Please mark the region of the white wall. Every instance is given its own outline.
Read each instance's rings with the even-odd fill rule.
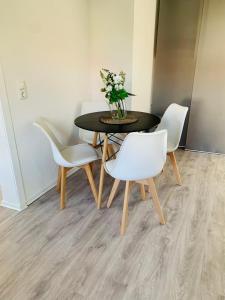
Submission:
[[[118,71],[122,69],[127,73],[127,88],[137,95],[132,98],[132,109],[135,110],[150,112],[151,108],[152,86],[153,60],[154,41],[155,29],[156,6],[157,0],[115,0],[111,1],[99,0],[89,0],[90,44],[90,71],[91,93],[91,100],[97,100],[104,99],[104,95],[99,92],[102,85],[99,75],[99,70],[103,67]]]
[[[133,98],[132,105],[132,110],[138,110],[146,112],[150,112],[151,108],[152,86],[153,62],[154,38],[155,30],[155,26],[156,6],[157,0],[134,0],[134,21],[133,44],[133,70],[132,83],[133,89],[137,96]]]
[[[89,0],[89,10],[90,58],[90,72],[91,94],[91,100],[104,100],[104,96],[100,91],[102,84],[99,74],[100,68],[107,68],[113,71],[118,72],[122,70],[127,73],[127,87],[129,91],[132,91],[132,54],[133,32],[133,4],[134,0],[113,0],[109,1],[103,0]]]
[[[40,132],[32,126],[32,122],[39,116],[44,116],[57,125],[64,135],[67,142],[73,143],[77,138],[78,131],[73,124],[73,120],[80,112],[80,105],[83,100],[104,100],[104,95],[99,91],[102,85],[99,74],[99,70],[104,67],[117,72],[123,69],[127,74],[127,89],[138,95],[132,98],[134,109],[149,111],[151,94],[152,58],[156,0],[115,0],[111,1],[99,0],[41,0],[37,1],[27,0],[0,0],[0,63],[2,64],[13,125],[20,166],[25,189],[27,203],[31,202],[55,184],[57,174],[48,143]],[[28,99],[22,101],[18,99],[17,84],[25,79],[28,92]]]
[[[39,131],[31,125],[38,116],[45,116],[58,125],[65,134],[67,141],[71,142],[75,139],[73,122],[74,118],[80,111],[80,102],[88,98],[89,89],[86,80],[88,76],[88,35],[87,0],[81,0],[41,0],[37,1],[25,0],[9,0],[0,2],[0,62],[2,63],[17,145],[28,204],[55,182],[56,174],[56,167],[52,159],[48,143]],[[28,92],[28,99],[23,101],[17,99],[17,81],[26,80]]]

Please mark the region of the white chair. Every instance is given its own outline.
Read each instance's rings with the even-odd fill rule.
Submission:
[[[94,198],[97,204],[97,193],[91,169],[91,163],[99,159],[95,149],[91,146],[87,144],[79,144],[71,146],[65,146],[60,143],[55,134],[54,128],[45,118],[40,118],[36,122],[32,123],[41,130],[49,140],[55,162],[59,165],[59,170],[57,186],[57,191],[61,192],[60,207],[62,210],[65,206],[66,186],[66,179],[67,171],[75,167],[83,168],[85,170]]]
[[[161,225],[166,223],[161,208],[154,181],[154,177],[161,173],[166,160],[167,146],[167,134],[166,130],[150,133],[131,133],[127,135],[121,147],[116,159],[105,163],[105,169],[108,174],[115,178],[115,180],[108,200],[107,207],[110,207],[118,187],[120,180],[125,180],[126,184],[122,218],[120,234],[124,235],[126,227],[128,214],[128,199],[131,186],[133,182],[139,183],[141,187],[142,198],[145,199],[145,192],[144,185],[148,185],[150,187],[155,208],[159,216]]]
[[[188,107],[186,107],[173,103],[168,107],[163,116],[160,123],[157,128],[156,131],[160,131],[161,130],[166,129],[168,134],[167,149],[167,153],[169,156],[171,160],[174,170],[177,181],[178,184],[181,185],[181,178],[176,160],[175,153],[179,145],[180,140],[183,129],[184,124],[188,109]]]

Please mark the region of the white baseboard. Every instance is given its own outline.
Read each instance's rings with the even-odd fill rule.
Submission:
[[[210,152],[198,150],[188,149],[190,148],[185,148],[185,151],[196,152],[198,153],[209,154],[221,155],[224,156],[225,154],[224,153]]]
[[[15,210],[20,211],[24,210],[26,207],[19,207],[9,202],[5,201],[4,202],[4,198],[3,200],[2,198],[0,206],[11,209]]]

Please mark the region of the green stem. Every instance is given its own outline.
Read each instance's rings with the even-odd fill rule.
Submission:
[[[123,102],[123,100],[119,100],[116,104],[117,110],[117,114],[119,119],[120,119],[124,118],[125,114]]]

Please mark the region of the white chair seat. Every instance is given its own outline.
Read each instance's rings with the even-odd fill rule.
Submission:
[[[105,166],[105,171],[110,175],[115,178],[113,175],[113,169],[115,168],[116,160],[117,159],[112,159],[114,160],[111,160],[105,163],[104,168]]]
[[[167,130],[163,130],[152,133],[131,133],[127,135],[117,155],[116,159],[104,163],[105,171],[110,175],[115,178],[115,180],[108,200],[107,207],[110,207],[118,187],[120,180],[125,180],[126,184],[122,219],[121,226],[121,235],[124,235],[127,224],[128,208],[128,200],[132,183],[137,182],[141,188],[142,199],[145,199],[145,184],[150,187],[154,204],[159,215],[161,224],[165,224],[165,220],[160,205],[153,178],[161,172],[166,161],[167,139]]]
[[[129,173],[128,173],[125,168],[123,174],[121,171],[119,174],[116,172],[115,172],[117,168],[116,167],[116,159],[114,159],[109,161],[104,164],[105,170],[109,175],[116,179],[123,180],[127,180],[127,177],[130,181],[131,179],[129,176]],[[132,181],[134,179],[132,175]],[[140,179],[139,177],[138,179]]]
[[[150,174],[148,170],[145,172],[143,172],[143,168],[137,168],[135,174],[132,174],[128,171],[127,173],[126,169],[124,169],[118,173],[117,170],[116,163],[117,165],[116,158],[105,163],[104,168],[105,166],[105,170],[108,174],[116,179],[123,180],[144,180],[149,178],[155,176],[159,175],[161,173],[161,169],[158,170],[151,173]],[[154,165],[154,163],[151,164]]]
[[[174,145],[169,143],[167,145],[167,151],[168,153],[173,152],[176,150],[176,146],[175,148]]]
[[[172,103],[167,109],[164,114],[162,118],[160,123],[156,129],[156,131],[165,130],[167,130],[168,136],[167,143],[168,152],[172,152],[176,150],[178,148],[185,120],[187,114],[188,108],[174,103]]]
[[[137,133],[129,134],[125,139],[122,145],[118,154],[119,159],[111,160],[105,163],[104,167],[105,167],[107,173],[113,177],[120,180],[127,180],[131,181],[140,180],[144,180],[158,175],[161,171],[164,164],[163,156],[160,157],[160,153],[156,152],[161,148],[161,140],[163,138],[159,135],[162,133],[158,132],[145,134],[146,133]],[[150,161],[142,159],[145,157],[149,157],[150,154]],[[125,144],[126,146],[126,152],[123,150]],[[161,159],[161,161],[157,161],[159,156]],[[164,129],[164,135],[166,135],[166,131]],[[165,144],[165,149],[167,149],[167,144]],[[130,146],[127,146],[128,142],[129,141]],[[138,139],[139,144],[136,144]],[[123,159],[120,157],[123,156]],[[158,146],[157,141],[159,144]]]
[[[84,165],[99,159],[99,157],[95,149],[89,145],[87,144],[77,144],[79,145],[67,146],[63,151],[62,149],[61,153],[66,162],[64,166],[65,167],[78,167],[82,165]]]
[[[168,107],[163,116],[160,123],[157,128],[156,131],[165,130],[167,130],[168,135],[167,144],[167,152],[169,155],[173,165],[178,184],[181,185],[181,179],[176,160],[174,151],[175,152],[179,145],[180,140],[183,129],[184,124],[188,109],[188,107],[184,107],[180,105],[173,103]]]
[[[91,163],[99,159],[99,157],[95,149],[91,146],[87,144],[81,144],[70,146],[64,145],[60,142],[55,134],[56,130],[54,128],[45,118],[40,118],[33,124],[37,127],[43,132],[49,141],[52,149],[53,157],[55,161],[59,166],[59,170],[57,184],[57,190],[61,193],[60,206],[62,210],[65,206],[66,190],[66,176],[69,169],[75,167],[83,168],[86,173],[94,198],[97,204],[97,192],[94,181],[93,177],[90,163]]]

